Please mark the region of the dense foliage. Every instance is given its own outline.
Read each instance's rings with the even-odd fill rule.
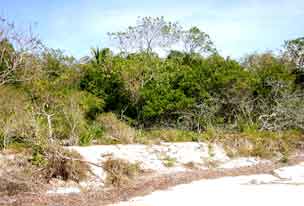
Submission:
[[[108,49],[92,48],[92,55],[84,61],[78,61],[72,57],[65,56],[61,51],[45,48],[38,52],[21,53],[15,50],[8,37],[0,36],[0,125],[0,146],[4,147],[12,142],[51,141],[59,140],[66,144],[88,144],[94,141],[107,144],[112,141],[104,141],[107,128],[115,132],[115,126],[106,125],[118,123],[112,115],[104,116],[105,112],[115,113],[116,117],[133,127],[145,129],[154,128],[167,128],[203,132],[212,127],[238,132],[248,129],[277,131],[292,130],[304,131],[303,63],[304,53],[303,38],[287,41],[284,52],[277,55],[270,53],[248,55],[240,61],[222,57],[217,53],[209,36],[195,27],[185,31],[176,23],[165,22],[163,18],[152,19],[147,17],[126,32],[111,33],[117,39],[124,39],[126,43],[119,47],[125,47],[132,43],[128,35],[132,35],[133,41],[141,40],[140,45],[128,48],[133,52],[125,50],[121,53],[115,54]],[[164,57],[160,57],[153,49],[171,47],[173,42],[183,41],[186,49],[172,50]],[[158,33],[158,39],[149,39],[146,31]],[[150,40],[150,44],[143,46],[145,38]],[[133,131],[123,124],[124,131]],[[16,63],[12,61],[18,59]]]

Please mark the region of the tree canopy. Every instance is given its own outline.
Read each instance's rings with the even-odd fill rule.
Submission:
[[[279,131],[292,130],[304,131],[303,63],[304,39],[300,38],[287,41],[281,54],[274,54],[270,52],[250,54],[240,61],[223,57],[218,53],[209,35],[196,26],[185,30],[180,24],[166,21],[164,17],[140,17],[135,26],[130,26],[124,31],[109,34],[123,53],[116,53],[107,48],[93,47],[87,57],[79,60],[67,55],[62,51],[41,46],[40,41],[33,35],[29,43],[27,34],[12,32],[16,29],[4,19],[0,19],[0,91],[2,103],[0,107],[0,138],[6,143],[17,138],[24,138],[62,140],[70,144],[85,144],[103,135],[106,121],[101,116],[106,112],[115,113],[118,118],[131,126],[145,130],[164,127],[200,132],[206,131],[210,128],[220,128],[231,131],[242,131],[246,129]],[[159,49],[167,50],[166,56],[158,55]],[[16,34],[20,42],[10,35]],[[110,121],[113,115],[106,115]],[[114,141],[107,139],[104,143]]]

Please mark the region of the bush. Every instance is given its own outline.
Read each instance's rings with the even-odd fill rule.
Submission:
[[[78,142],[80,146],[87,146],[93,143],[97,143],[99,144],[106,143],[105,141],[104,134],[104,130],[102,126],[96,122],[93,122],[87,126],[85,133],[81,135]]]
[[[198,133],[190,131],[178,130],[176,129],[164,128],[162,129],[156,129],[148,131],[143,132],[141,139],[145,139],[156,142],[158,141],[173,142],[185,142],[198,141],[202,139],[202,136]]]
[[[96,118],[96,120],[104,129],[104,138],[109,140],[113,143],[117,143],[126,144],[134,143],[134,140],[136,135],[136,131],[124,122],[123,121],[118,119],[115,114],[111,113],[103,113]]]
[[[264,130],[277,131],[281,131],[293,129],[298,129],[304,131],[304,109],[303,104],[304,100],[303,96],[301,92],[294,92],[292,93],[286,93],[281,96],[274,98],[275,104],[268,112],[263,115],[261,115],[259,119],[260,127]]]
[[[71,180],[77,182],[84,180],[88,177],[88,172],[90,171],[88,166],[84,161],[83,163],[82,158],[80,154],[74,151],[71,151],[57,148],[53,148],[48,150],[46,154],[46,158],[47,162],[44,169],[45,173],[45,176],[48,181],[52,178],[58,178],[67,181],[67,180]]]
[[[80,87],[81,89],[89,92],[97,97],[105,100],[105,111],[114,110],[120,110],[124,104],[128,102],[127,93],[124,86],[121,75],[117,68],[113,68],[112,62],[99,62],[97,63],[91,63],[85,66],[84,73],[83,77],[80,82]]]
[[[24,141],[28,140],[34,136],[34,129],[33,115],[30,110],[30,102],[26,96],[22,91],[15,88],[11,86],[0,86],[0,141],[1,139],[0,147],[4,148],[13,142],[18,141]]]
[[[113,185],[119,187],[130,183],[131,180],[137,175],[141,173],[141,171],[140,167],[138,163],[131,163],[125,160],[121,159],[116,159],[110,158],[104,162],[103,167],[107,172],[106,184]]]
[[[232,157],[237,156],[255,156],[263,158],[284,158],[288,156],[298,149],[302,149],[302,145],[304,141],[304,136],[301,132],[293,131],[287,131],[279,133],[275,132],[265,131],[250,131],[252,132],[247,132],[230,134],[226,133],[218,137],[217,141],[221,142],[224,146],[228,155]]]
[[[158,81],[151,82],[144,87],[141,92],[142,97],[144,102],[143,109],[142,107],[143,118],[147,120],[154,120],[154,121],[158,119],[163,118],[169,119],[175,117],[174,113],[179,111],[183,111],[189,107],[193,103],[193,99],[188,97],[184,94],[182,90],[178,89],[174,89],[172,85],[170,85],[170,80],[165,78]]]
[[[41,192],[45,185],[53,178],[61,179],[65,181],[70,180],[77,182],[84,180],[88,177],[90,170],[88,165],[83,161],[81,156],[77,152],[64,149],[62,147],[52,146],[48,146],[34,145],[33,143],[31,150],[27,150],[17,153],[13,153],[13,158],[2,158],[0,154],[0,194],[3,193],[10,195],[15,195],[24,192]]]

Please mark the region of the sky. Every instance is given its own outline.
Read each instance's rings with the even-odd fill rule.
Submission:
[[[121,31],[134,24],[139,16],[164,16],[166,20],[179,22],[185,28],[197,26],[203,31],[209,34],[221,55],[239,58],[252,52],[279,51],[286,40],[304,36],[304,0],[189,0],[184,1],[174,0],[155,0],[151,1],[137,0],[0,0],[0,15],[4,16],[18,25],[22,26],[31,24],[42,40],[49,47],[62,50],[71,55],[78,57],[88,55],[91,47],[111,47],[112,45],[107,36],[107,32]]]

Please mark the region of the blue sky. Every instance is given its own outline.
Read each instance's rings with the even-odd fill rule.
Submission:
[[[171,0],[155,0],[151,1],[137,0],[53,0],[0,0],[0,15],[3,15],[14,21],[19,25],[33,24],[37,23],[34,30],[38,33],[42,40],[50,47],[64,50],[69,54],[79,57],[89,54],[89,48],[94,46],[105,47],[111,46],[106,35],[107,32],[122,30],[128,26],[134,24],[138,16],[164,16],[167,20],[180,22],[184,27],[197,26],[210,35],[216,46],[222,55],[238,58],[244,55],[255,51],[260,52],[269,50],[278,51],[286,40],[304,36],[304,0],[212,0],[189,0],[185,1]]]

